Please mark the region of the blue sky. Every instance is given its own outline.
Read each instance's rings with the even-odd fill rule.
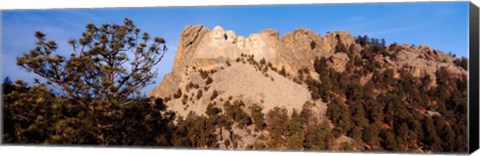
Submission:
[[[166,39],[169,50],[164,59],[157,67],[159,72],[155,80],[158,84],[171,69],[180,34],[186,25],[201,24],[212,28],[216,25],[220,25],[227,29],[233,30],[239,35],[247,36],[251,33],[255,33],[267,28],[277,29],[281,35],[299,28],[308,28],[323,36],[329,31],[344,30],[354,35],[366,35],[377,38],[385,38],[387,42],[407,43],[417,45],[426,44],[441,51],[454,53],[458,56],[468,56],[468,2],[445,2],[423,3],[391,3],[347,4],[289,5],[243,6],[179,7],[137,8],[79,9],[33,10],[9,10],[1,12],[2,22],[1,74],[2,79],[8,76],[14,79],[22,79],[31,83],[35,75],[27,72],[16,65],[16,58],[34,47],[34,31],[41,31],[47,34],[48,39],[56,40],[59,45],[58,53],[68,55],[73,51],[66,41],[71,38],[78,38],[84,30],[85,24],[90,23],[100,24],[107,23],[121,23],[124,17],[130,18],[141,30],[149,33],[153,36],[160,36]],[[152,84],[143,89],[144,93],[150,90],[157,84]]]

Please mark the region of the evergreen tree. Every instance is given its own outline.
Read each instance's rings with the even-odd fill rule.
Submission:
[[[99,26],[87,23],[86,30],[78,41],[73,39],[69,41],[74,51],[68,58],[57,54],[58,44],[54,41],[46,39],[46,34],[39,32],[35,32],[36,46],[29,52],[24,54],[17,58],[17,65],[47,80],[47,85],[36,81],[33,86],[29,86],[21,81],[17,81],[12,91],[3,92],[3,109],[5,113],[4,141],[10,143],[78,144],[127,145],[170,145],[172,121],[175,116],[174,113],[165,111],[166,107],[161,99],[152,99],[140,96],[139,92],[144,86],[153,82],[156,72],[152,71],[153,67],[161,61],[166,51],[165,40],[159,37],[152,39],[148,33],[140,34],[140,29],[136,27],[130,19],[125,19],[123,25],[111,24],[106,24]],[[60,88],[63,93],[56,93],[50,88]],[[9,89],[11,83],[6,81],[4,89]],[[128,52],[137,57],[128,59]],[[127,71],[126,63],[132,65]]]
[[[304,146],[305,150],[327,150],[331,148],[331,145],[334,139],[334,137],[332,133],[331,132],[331,128],[329,127],[327,122],[323,122],[322,124],[318,125],[314,125],[309,127],[305,135],[305,139]]]
[[[370,124],[367,128],[369,130],[365,130],[363,134],[363,139],[368,145],[372,146],[371,150],[375,150],[378,149],[379,144],[381,139],[379,136],[380,130],[379,131],[379,126],[374,124]]]
[[[288,134],[287,149],[292,150],[301,150],[303,147],[303,145],[305,134],[303,130],[303,122],[304,122],[301,116],[296,112],[298,111],[294,110],[288,123],[288,131],[287,129]]]
[[[262,112],[262,108],[256,104],[255,104],[251,106],[250,105],[251,114],[251,118],[252,118],[256,129],[261,130],[263,130],[266,125],[265,122],[264,118],[264,114]]]
[[[249,125],[252,124],[252,120],[249,115],[245,112],[244,113],[243,109],[245,106],[244,102],[240,100],[241,101],[235,101],[233,105],[226,103],[224,106],[227,117],[233,121],[237,122],[239,127],[240,128],[244,128],[244,127]]]
[[[56,87],[60,87],[65,92],[64,96],[75,100],[83,107],[90,109],[88,102],[94,99],[102,99],[108,102],[128,102],[128,97],[135,96],[140,96],[140,89],[149,84],[153,83],[153,79],[158,72],[152,71],[153,67],[161,61],[167,49],[163,38],[159,37],[152,39],[148,33],[141,33],[141,30],[127,17],[122,25],[112,24],[106,24],[99,26],[90,23],[86,25],[86,30],[78,40],[72,38],[69,42],[73,48],[71,55],[67,57],[56,54],[58,46],[55,41],[46,39],[46,34],[36,31],[35,36],[37,40],[35,48],[30,51],[17,58],[17,64],[28,71],[32,72],[45,79]],[[134,57],[133,59],[128,56],[129,51]],[[125,65],[130,63],[131,67],[127,69]]]
[[[382,145],[384,148],[385,149],[390,151],[394,150],[398,150],[398,145],[395,139],[395,133],[394,133],[390,130],[383,130],[382,133]]]
[[[270,137],[269,146],[271,148],[281,148],[284,144],[285,146],[286,139],[285,141],[285,136],[287,136],[288,124],[289,118],[287,112],[288,111],[284,108],[275,107],[267,113],[267,118],[268,124],[267,129],[270,133]]]
[[[431,119],[427,117],[424,121],[423,123],[424,127],[424,131],[426,135],[425,140],[425,144],[426,144],[428,148],[426,149],[429,149],[433,151],[441,151],[442,149],[441,145],[442,145],[441,139],[439,137],[432,119]]]

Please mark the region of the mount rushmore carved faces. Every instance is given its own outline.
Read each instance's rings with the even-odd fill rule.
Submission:
[[[216,40],[225,40],[225,38],[226,38],[224,29],[220,26],[215,26],[212,31],[212,37]]]
[[[235,32],[231,30],[228,30],[224,33],[226,33],[227,39],[226,38],[227,42],[231,43],[235,43],[237,39],[237,36]]]
[[[242,36],[238,36],[236,43],[236,44],[239,48],[240,49],[245,49],[245,38]]]

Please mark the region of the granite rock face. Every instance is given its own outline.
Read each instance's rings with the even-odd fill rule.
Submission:
[[[239,65],[238,59],[242,57],[251,57],[258,62],[266,62],[276,69],[284,69],[289,77],[295,77],[300,69],[308,69],[312,74],[315,59],[323,57],[327,58],[329,66],[339,72],[344,71],[347,63],[351,58],[346,54],[347,50],[353,51],[354,55],[361,56],[363,47],[356,43],[354,38],[350,33],[343,31],[330,32],[322,36],[308,29],[298,29],[280,36],[278,31],[271,29],[266,29],[258,33],[254,33],[247,36],[238,36],[233,30],[225,30],[218,25],[212,29],[199,25],[186,26],[181,34],[173,66],[172,72],[165,76],[162,82],[150,92],[148,96],[161,97],[170,97],[179,91],[185,91],[185,86],[192,82],[203,87],[209,85],[221,92],[233,93],[228,96],[237,96],[243,99],[250,91],[250,87],[237,87],[235,92],[229,91],[228,85],[223,83],[228,81],[224,78],[231,78],[228,82],[233,83],[237,82],[246,85],[261,85],[253,82],[262,80],[256,80],[254,74],[263,74],[259,72],[251,72],[258,70],[247,65]],[[453,75],[466,75],[467,71],[453,63],[454,57],[424,45],[420,46],[406,45],[390,45],[387,52],[393,54],[394,58],[387,56],[379,55],[374,58],[386,68],[392,68],[396,70],[403,68],[408,69],[411,74],[418,77],[430,74],[434,81],[436,71],[441,68],[445,68]],[[308,90],[305,86],[285,81],[273,72],[265,72],[264,75],[269,75],[272,82],[263,84],[277,85],[269,89],[281,90],[278,95],[289,95],[298,94],[299,99],[282,99],[289,101],[296,101],[291,108],[297,108],[307,101],[311,100]],[[197,71],[217,71],[213,76],[213,84],[206,84],[199,75]],[[262,97],[255,103],[266,102],[266,108],[281,102],[268,99],[272,97]],[[262,89],[258,88],[257,96],[276,96],[265,93]],[[207,98],[203,99],[206,104],[212,101]],[[202,92],[207,95],[211,94],[212,90]],[[200,114],[205,106],[199,106]],[[337,49],[340,44],[344,49]],[[183,107],[178,109],[188,109]]]
[[[461,77],[467,75],[468,71],[454,64],[455,57],[434,49],[426,45],[414,46],[405,44],[403,45],[398,45],[390,46],[391,51],[394,55],[395,59],[388,58],[384,58],[384,61],[392,68],[397,69],[406,68],[413,76],[418,77],[429,75],[433,81],[432,85],[436,86],[436,81],[435,83],[437,69],[445,68],[449,72],[451,76],[457,77]]]
[[[271,64],[278,69],[285,68],[286,72],[294,75],[299,69],[304,68],[313,69],[313,63],[315,58],[320,57],[331,57],[334,53],[334,47],[340,42],[348,47],[354,45],[354,38],[347,32],[332,32],[323,37],[307,29],[299,29],[286,34],[282,37],[279,37],[279,32],[272,29],[267,29],[257,33],[251,34],[247,37],[241,36],[237,36],[235,32],[231,30],[225,30],[221,27],[217,26],[212,30],[200,25],[194,25],[192,26],[187,26],[181,34],[180,40],[174,62],[173,69],[155,89],[151,91],[149,95],[161,97],[174,93],[178,88],[179,84],[185,80],[185,74],[183,74],[186,67],[194,67],[204,70],[211,70],[225,66],[226,60],[233,61],[243,55],[253,55],[255,60],[259,61],[263,59]],[[341,66],[345,64],[340,62]],[[342,54],[343,61],[345,59]],[[337,61],[336,67],[339,65]]]

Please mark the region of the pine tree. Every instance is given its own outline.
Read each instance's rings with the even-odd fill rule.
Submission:
[[[73,48],[73,53],[68,57],[63,56],[56,54],[58,46],[55,41],[46,39],[46,34],[36,31],[35,36],[37,40],[36,47],[29,52],[17,58],[17,64],[28,71],[32,72],[65,91],[64,96],[77,101],[84,107],[89,108],[88,101],[95,99],[103,99],[107,101],[121,101],[125,102],[129,96],[140,96],[140,89],[149,84],[153,83],[153,79],[157,73],[152,71],[153,67],[161,61],[167,49],[163,38],[159,37],[152,39],[148,33],[141,34],[141,30],[127,17],[122,25],[112,24],[106,24],[99,26],[90,23],[86,25],[86,30],[78,40],[72,38],[69,42]],[[131,52],[135,56],[133,59],[129,58],[128,53]],[[132,64],[131,68],[127,69],[126,64]]]
[[[288,118],[287,110],[284,108],[275,107],[267,113],[267,119],[268,123],[267,130],[270,132],[270,136],[269,147],[274,148],[279,148],[285,145],[286,140],[284,139],[287,134],[289,117]]]
[[[24,54],[17,58],[17,65],[45,79],[47,84],[36,81],[31,87],[19,80],[14,86],[14,92],[3,92],[5,117],[4,141],[12,143],[78,144],[127,145],[159,145],[164,146],[171,145],[171,122],[175,115],[167,111],[162,99],[150,99],[139,94],[142,87],[153,82],[156,72],[152,71],[153,67],[161,61],[166,51],[165,40],[159,37],[152,40],[148,33],[140,34],[140,29],[136,27],[130,19],[125,19],[123,25],[111,24],[106,24],[99,26],[87,23],[86,30],[78,41],[73,39],[69,41],[73,48],[72,54],[68,57],[56,54],[58,47],[55,41],[46,39],[46,34],[39,32],[35,32],[36,46],[29,52]],[[128,51],[137,57],[128,60]],[[52,88],[60,88],[61,93],[54,92]],[[132,65],[127,71],[127,63]],[[4,84],[9,85],[10,81]]]
[[[287,149],[292,150],[300,150],[303,148],[303,144],[305,135],[303,129],[303,124],[304,122],[301,116],[297,113],[296,109],[295,111],[294,109],[290,119],[288,123],[288,136]]]
[[[398,150],[398,145],[395,138],[395,133],[394,133],[390,130],[383,130],[382,132],[383,142],[382,140],[382,145],[384,148],[385,149],[390,151],[394,150]]]
[[[326,150],[330,149],[334,138],[333,134],[331,132],[331,128],[329,127],[327,122],[323,122],[322,124],[318,125],[314,125],[309,127],[308,130],[305,135],[305,139],[304,146],[305,150]]]
[[[372,150],[375,150],[379,145],[379,143],[381,139],[379,136],[380,131],[379,130],[379,126],[375,125],[376,124],[372,124],[367,127],[368,130],[365,130],[363,134],[363,139],[368,145],[372,146]]]
[[[263,130],[265,127],[266,126],[265,122],[264,115],[262,112],[262,108],[256,104],[255,104],[251,106],[250,105],[251,115],[251,116],[253,120],[255,127],[258,130]]]
[[[244,102],[240,100],[239,101],[235,101],[233,105],[226,103],[224,106],[226,114],[229,119],[238,123],[239,128],[244,128],[244,127],[252,124],[252,119],[248,115],[243,109],[245,106]]]

